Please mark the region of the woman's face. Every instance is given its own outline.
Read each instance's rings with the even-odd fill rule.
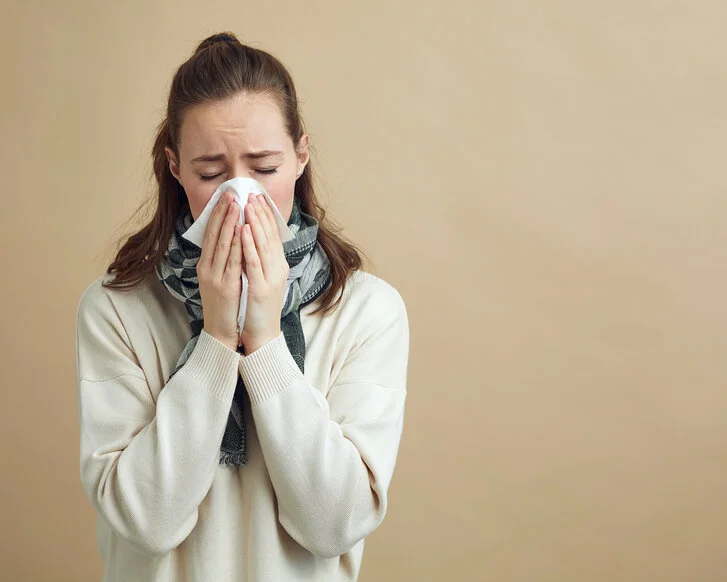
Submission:
[[[276,205],[285,221],[289,219],[292,209],[295,182],[302,173],[309,159],[307,134],[302,137],[297,149],[286,131],[282,115],[276,102],[269,95],[241,93],[223,101],[193,106],[185,114],[180,133],[179,160],[170,148],[165,149],[171,172],[185,189],[192,216],[196,220],[219,185],[225,181],[237,177],[250,177],[261,183]]]

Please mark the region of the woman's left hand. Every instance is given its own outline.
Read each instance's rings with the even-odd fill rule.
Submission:
[[[289,269],[284,253],[283,246],[273,212],[263,195],[251,195],[243,211],[247,212],[245,223],[240,233],[243,252],[243,269],[247,276],[249,284],[247,306],[244,327],[240,335],[240,342],[245,346],[245,354],[248,355],[279,335],[281,331],[280,321]]]

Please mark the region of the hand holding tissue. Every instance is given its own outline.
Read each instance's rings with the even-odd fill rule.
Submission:
[[[222,183],[213,194],[200,215],[181,236],[202,249],[205,231],[213,210],[225,192],[230,191],[233,195],[240,209],[240,215],[238,219],[238,224],[245,225],[245,216],[244,207],[247,203],[249,195],[262,194],[265,198],[273,212],[282,242],[291,241],[294,237],[277,207],[262,185],[252,178],[236,177]],[[242,275],[242,288],[238,318],[239,331],[243,330],[247,305],[248,289],[249,285],[247,276],[243,270]]]
[[[205,230],[214,209],[223,194],[227,191],[231,191],[240,209],[240,216],[237,223],[242,226],[245,222],[244,207],[248,200],[249,194],[263,194],[274,213],[282,241],[286,242],[294,238],[281,214],[272,199],[261,184],[252,178],[235,177],[222,183],[213,194],[200,215],[182,236],[202,249]]]

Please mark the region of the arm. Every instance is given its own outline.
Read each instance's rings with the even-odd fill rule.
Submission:
[[[210,488],[219,460],[219,450],[237,380],[240,355],[203,330],[190,357],[162,389],[155,404],[143,371],[139,366],[124,327],[109,297],[101,292],[83,296],[79,304],[76,322],[76,340],[80,445],[80,474],[83,487],[94,507],[111,527],[140,551],[152,555],[163,555],[178,545],[187,537],[197,521],[198,507]]]
[[[387,490],[392,477],[403,425],[409,340],[407,315],[403,301],[392,286],[370,311],[357,313],[357,321],[363,322],[357,344],[348,355],[325,398],[316,388],[308,384],[289,352],[283,334],[240,360],[241,373],[251,400],[252,411],[265,461],[277,496],[280,523],[297,542],[319,557],[334,557],[347,552],[381,523],[387,508]]]

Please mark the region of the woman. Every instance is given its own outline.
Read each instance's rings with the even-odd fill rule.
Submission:
[[[307,135],[303,132],[294,85],[285,68],[272,55],[241,44],[231,33],[209,36],[177,71],[171,87],[166,118],[159,127],[153,150],[154,171],[158,186],[157,211],[148,225],[127,240],[106,272],[85,290],[78,305],[76,337],[82,484],[97,513],[97,542],[105,564],[104,581],[330,581],[357,580],[365,538],[383,521],[402,429],[409,344],[407,313],[400,294],[383,280],[361,270],[360,253],[329,226],[313,192]],[[295,238],[283,243],[266,199],[251,197],[243,209],[223,198],[215,205],[200,248],[180,236],[197,219],[218,186],[235,177],[252,177],[264,186]],[[249,281],[244,327],[237,329],[243,272]],[[242,210],[246,227],[237,225]]]

